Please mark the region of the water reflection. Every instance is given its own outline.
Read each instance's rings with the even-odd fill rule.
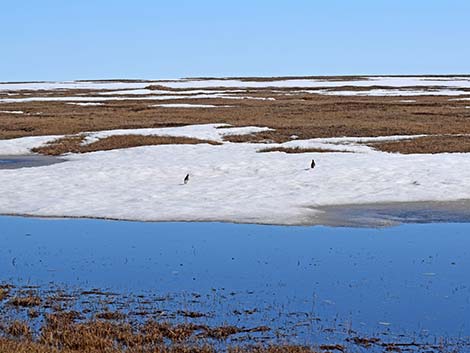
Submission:
[[[221,316],[240,307],[262,307],[271,311],[272,317],[295,312],[313,313],[323,320],[347,322],[351,325],[395,334],[416,332],[439,336],[468,336],[470,331],[470,224],[452,224],[404,225],[387,229],[308,227],[289,227],[209,223],[151,223],[92,220],[53,220],[13,217],[0,217],[0,278],[3,282],[46,285],[51,282],[86,288],[99,288],[122,292],[172,294],[191,293],[225,293],[228,302],[213,305]]]
[[[60,158],[51,156],[33,155],[4,156],[0,156],[0,169],[15,169],[24,168],[45,166],[57,163],[65,162],[65,159]]]

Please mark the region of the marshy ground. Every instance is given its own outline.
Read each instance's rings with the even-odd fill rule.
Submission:
[[[167,304],[173,300],[170,296],[164,297],[137,295],[125,295],[93,289],[92,290],[52,288],[45,289],[33,286],[19,287],[3,283],[0,287],[0,352],[91,352],[217,352],[221,351],[234,352],[272,353],[283,352],[289,353],[374,351],[399,352],[407,351],[448,352],[450,342],[424,343],[413,340],[408,341],[371,337],[361,337],[351,328],[339,343],[328,342],[321,344],[297,344],[279,343],[290,339],[279,327],[275,333],[269,326],[248,327],[231,325],[209,326],[205,318],[216,313],[205,313],[185,310],[183,305],[179,310],[162,310]],[[203,298],[195,292],[187,300],[194,301],[206,301],[209,308],[212,300],[227,300],[222,297]],[[318,318],[298,317],[293,320],[292,324],[305,326],[308,321],[318,321]],[[458,352],[470,344],[464,340],[452,343],[452,352]],[[259,309],[252,308],[233,314],[241,317],[255,314]],[[328,331],[333,330],[325,328],[323,333],[328,337]]]
[[[469,328],[468,237],[468,224],[406,225],[387,229],[306,227],[278,227],[207,223],[151,223],[80,220],[45,220],[15,217],[1,217],[0,273],[2,280],[0,295],[0,329],[3,347],[35,347],[37,352],[52,352],[56,349],[96,352],[128,350],[132,352],[155,351],[218,351],[223,350],[265,352],[384,352],[466,352],[470,346]]]

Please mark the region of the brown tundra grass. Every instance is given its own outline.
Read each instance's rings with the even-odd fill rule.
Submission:
[[[226,137],[226,141],[241,142],[284,142],[289,140],[291,135],[297,135],[299,139],[306,139],[324,137],[405,135],[470,134],[470,110],[467,102],[452,100],[451,96],[375,97],[371,96],[330,96],[302,93],[302,88],[243,88],[243,92],[229,94],[262,98],[275,98],[275,100],[256,100],[216,98],[200,99],[195,98],[150,100],[124,100],[106,101],[102,106],[83,106],[71,105],[64,102],[25,102],[0,104],[0,110],[22,110],[24,114],[14,115],[0,112],[0,139],[26,136],[79,134],[85,131],[162,127],[212,123],[226,123],[236,126],[265,126],[275,129],[274,131],[242,137]],[[18,97],[31,97],[23,94],[57,96],[75,96],[82,93],[88,96],[99,96],[98,92],[78,90],[18,92]],[[213,104],[218,107],[208,109],[151,107],[155,103]],[[447,143],[446,151],[467,152],[467,148],[461,145],[462,140],[454,140]],[[433,145],[424,143],[416,149],[420,153],[431,152],[436,149]],[[409,147],[398,141],[392,149],[406,153]],[[253,81],[269,81],[271,78],[244,78]],[[322,79],[340,81],[342,77],[331,77]],[[342,86],[334,90],[358,88]],[[0,93],[0,98],[9,98],[6,94]],[[461,97],[470,97],[470,91]],[[432,91],[432,87],[420,87]],[[365,91],[371,88],[359,88]]]
[[[31,331],[29,326],[24,322],[18,320],[14,320],[9,326],[8,325],[5,331],[7,335],[17,338],[21,337],[26,338],[30,338],[31,336]]]
[[[3,335],[0,335],[0,352],[49,353],[70,353],[74,352],[99,353],[116,353],[120,352],[139,353],[174,353],[178,352],[199,353],[214,353],[218,351],[215,343],[209,343],[208,339],[222,341],[233,335],[243,332],[261,332],[268,329],[261,327],[248,330],[230,326],[211,328],[205,325],[198,325],[189,323],[174,325],[150,320],[143,324],[133,325],[124,321],[114,322],[98,320],[77,323],[75,313],[64,312],[46,315],[45,321],[38,338],[33,338],[30,329],[26,323],[16,321],[3,330]],[[227,352],[238,353],[276,353],[280,352],[293,353],[313,353],[314,351],[307,347],[293,346],[264,346],[246,348],[238,347],[227,348]]]
[[[33,307],[38,306],[41,304],[41,300],[42,299],[37,296],[33,295],[28,295],[30,296],[15,297],[11,298],[8,303],[10,305],[18,307]]]
[[[84,153],[105,150],[109,150],[121,148],[127,148],[152,145],[177,144],[198,144],[205,143],[213,145],[219,145],[219,142],[186,137],[155,136],[131,135],[118,135],[107,137],[86,145],[82,145],[85,139],[85,135],[80,135],[76,136],[68,136],[56,140],[51,143],[41,147],[33,149],[32,152],[37,153],[56,156],[68,153]]]
[[[288,147],[274,147],[270,148],[264,148],[257,151],[262,153],[269,152],[274,152],[295,153],[317,153],[336,152],[340,152],[347,153],[347,151],[342,151],[325,149],[313,148]]]
[[[0,301],[1,301],[7,298],[9,294],[9,289],[7,288],[0,287]]]
[[[415,138],[417,139],[404,140],[397,142],[387,142],[370,145],[373,147],[382,151],[406,154],[427,153],[440,153],[463,152],[470,152],[470,136],[460,136],[434,136]]]

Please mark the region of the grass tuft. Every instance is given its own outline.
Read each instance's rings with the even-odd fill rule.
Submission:
[[[326,149],[312,148],[289,147],[273,147],[271,148],[266,148],[258,150],[258,152],[263,153],[270,152],[274,152],[295,153],[321,153],[334,152],[338,152],[349,153],[346,151],[342,151]]]
[[[33,307],[38,306],[41,304],[41,300],[42,299],[37,296],[33,295],[28,295],[30,296],[18,297],[14,297],[9,300],[8,304],[17,307]]]

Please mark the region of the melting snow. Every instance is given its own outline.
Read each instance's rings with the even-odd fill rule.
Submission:
[[[71,103],[66,103],[71,105],[86,106],[98,106],[103,105],[103,103],[95,102],[87,102],[79,103],[69,102]]]
[[[399,77],[375,76],[356,79],[327,80],[329,79],[283,79],[268,81],[247,81],[232,79],[185,79],[166,81],[140,81],[136,82],[124,81],[77,81],[55,82],[7,83],[0,83],[0,91],[42,90],[79,89],[96,90],[99,94],[113,96],[112,99],[119,99],[115,96],[130,95],[170,94],[174,96],[179,95],[197,94],[215,97],[223,95],[227,98],[234,98],[226,94],[240,93],[249,88],[305,88],[310,90],[303,92],[329,95],[382,96],[440,95],[464,95],[470,93],[457,88],[470,88],[470,77]],[[346,86],[372,88],[364,91],[355,91],[346,89],[338,91],[332,91],[327,89]],[[163,86],[163,89],[153,90],[146,88],[151,85]],[[410,87],[432,87],[434,90],[414,89]],[[172,88],[182,89],[185,91],[171,91]],[[208,90],[208,88],[221,88],[221,90]],[[390,87],[378,89],[373,86]],[[233,91],[229,88],[238,88]],[[53,97],[41,97],[45,98],[55,98]],[[33,101],[38,99],[33,97]]]
[[[259,149],[274,146],[269,144],[235,143],[187,145],[171,145],[149,146],[81,154],[68,155],[68,162],[48,166],[10,170],[0,170],[0,213],[53,216],[104,217],[122,219],[164,221],[172,220],[199,221],[224,221],[281,224],[296,224],[313,223],[321,215],[315,206],[380,202],[398,202],[436,200],[441,201],[470,198],[470,155],[465,153],[405,155],[378,152],[360,144],[366,141],[391,140],[417,137],[412,135],[374,138],[346,138],[302,140],[290,141],[284,145],[310,146],[315,143],[362,153],[311,153],[289,154],[279,152],[257,153]],[[225,134],[255,133],[267,129],[254,127],[232,128],[223,124],[211,124],[158,129],[120,130],[89,133],[87,142],[117,134],[155,134],[193,137],[221,141]],[[18,154],[57,138],[57,136],[43,136],[0,141],[0,154]],[[191,176],[190,182],[184,186],[183,179],[188,172]],[[313,157],[317,163],[315,169],[308,168]]]
[[[193,95],[152,95],[132,97],[125,97],[121,96],[113,97],[106,96],[106,97],[71,96],[69,97],[60,96],[54,97],[46,96],[48,97],[37,97],[15,98],[4,98],[0,99],[0,103],[15,103],[39,101],[48,102],[58,101],[71,102],[87,102],[94,101],[99,102],[103,101],[126,100],[162,100],[185,99],[206,99],[211,98],[238,99],[261,100],[274,100],[274,98],[239,96],[233,96],[225,94],[197,94]]]
[[[370,89],[372,90],[359,91],[337,90],[326,90],[308,91],[311,93],[315,93],[325,95],[348,96],[417,96],[430,95],[428,96],[444,95],[451,96],[468,94],[470,92],[459,90],[442,89],[438,90],[415,90],[393,89]]]
[[[361,87],[382,86],[397,87],[428,86],[451,87],[470,87],[470,77],[443,77],[439,78],[425,77],[387,77],[365,77],[362,79],[350,80],[346,79],[342,80],[312,79],[291,79],[267,81],[256,81],[224,80],[217,79],[207,80],[198,80],[192,79],[163,83],[165,86],[174,88],[217,87],[250,87],[254,88],[267,87],[330,87],[353,86]]]

